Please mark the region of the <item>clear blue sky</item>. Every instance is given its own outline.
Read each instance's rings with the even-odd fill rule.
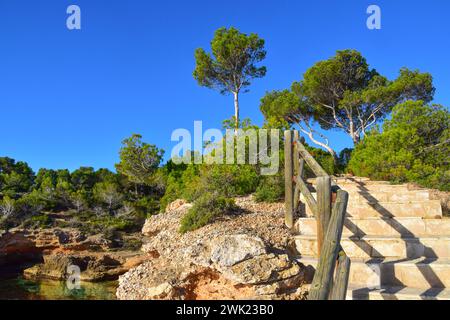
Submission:
[[[0,156],[7,156],[26,161],[36,170],[41,167],[74,169],[80,166],[114,167],[122,139],[134,133],[143,134],[144,140],[166,149],[168,155],[173,145],[169,138],[175,128],[192,128],[194,120],[203,120],[205,127],[220,127],[222,121],[233,114],[232,98],[198,86],[192,77],[194,65],[193,53],[196,47],[207,47],[216,28],[234,26],[247,33],[255,32],[266,40],[268,74],[265,78],[255,81],[250,92],[241,97],[242,117],[249,117],[257,124],[262,124],[263,119],[259,111],[259,101],[266,91],[286,88],[316,62],[334,55],[336,50],[350,48],[359,50],[378,71],[392,79],[403,66],[432,73],[437,90],[435,102],[450,106],[450,0],[413,1],[409,0],[346,0],[340,1],[318,0],[311,1],[285,0],[173,1],[123,0],[61,0],[47,1],[0,0]],[[71,4],[78,4],[82,11],[82,31],[69,31],[66,27],[66,8]],[[382,10],[382,29],[374,32],[366,28],[366,8],[371,4],[378,4]],[[330,134],[332,146],[338,150],[351,145],[350,139],[337,131]]]

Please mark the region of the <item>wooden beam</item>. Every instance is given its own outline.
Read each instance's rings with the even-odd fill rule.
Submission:
[[[322,176],[316,178],[317,204],[317,213],[316,217],[317,225],[317,236],[318,252],[320,257],[321,251],[325,233],[326,233],[330,219],[331,213],[331,200],[332,202],[331,193],[331,178],[328,176]]]
[[[298,174],[301,178],[305,178],[304,177],[305,160],[302,158],[300,159],[299,160],[299,174]]]
[[[309,300],[326,300],[328,299],[333,282],[333,275],[335,268],[344,225],[344,221],[348,200],[348,193],[340,189],[337,194],[337,199],[332,211],[332,215],[329,224],[323,245],[322,250],[308,297]]]
[[[293,142],[292,131],[288,130],[284,132],[285,143],[284,147],[285,161],[285,223],[288,228],[293,228],[294,224],[293,209],[294,196],[293,191],[293,179],[294,175],[293,168]]]
[[[301,142],[297,140],[296,143],[298,151],[300,155],[306,162],[316,176],[327,176],[328,174],[312,156],[306,149],[302,143],[301,145]]]
[[[309,190],[307,185],[305,181],[301,178],[298,175],[295,180],[296,182],[296,190],[298,187],[299,192],[301,192],[305,198],[306,203],[309,207],[315,216],[316,218],[318,210],[317,207],[317,203],[315,199]]]
[[[296,185],[294,193],[294,213],[298,211],[298,209],[300,202],[300,194],[301,192],[299,187],[296,183]],[[299,163],[298,172],[295,182],[299,181],[298,180],[298,176],[299,177],[303,179],[304,171],[304,159],[299,159],[298,163]]]
[[[345,300],[346,298],[348,286],[348,282],[351,264],[350,258],[346,255],[344,251],[339,251],[338,265],[336,271],[335,281],[332,288],[330,295],[330,300]]]
[[[293,157],[294,175],[292,176],[296,177],[299,173],[300,162],[299,164],[299,162],[300,156],[297,144],[296,142],[299,141],[299,132],[296,130],[294,130],[293,133]]]

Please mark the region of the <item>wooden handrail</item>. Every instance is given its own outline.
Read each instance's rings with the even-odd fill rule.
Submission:
[[[307,150],[300,141],[301,140],[295,140],[294,142],[297,148],[300,155],[306,162],[316,176],[320,177],[321,176],[328,176],[327,172],[326,172],[314,158]]]
[[[309,300],[322,299],[344,300],[348,283],[350,264],[350,260],[345,253],[340,244],[348,200],[348,193],[340,189],[327,173],[307,150],[300,140],[298,131],[285,131],[285,186],[286,190],[285,205],[285,224],[292,229],[294,225],[294,214],[298,210],[300,199],[300,193],[304,196],[306,203],[316,218],[317,224],[317,238],[319,259],[309,296]],[[316,176],[316,199],[312,194],[303,176],[306,163]],[[332,193],[337,193],[337,198],[333,207]],[[336,279],[332,278],[336,268]]]
[[[340,247],[340,241],[341,239],[348,199],[348,193],[340,189],[337,194],[337,199],[334,205],[331,219],[329,224],[319,260],[309,294],[309,300],[324,300],[328,299],[333,285],[333,276]]]
[[[317,216],[318,212],[316,199],[314,198],[311,192],[310,192],[306,183],[299,175],[295,179],[296,185],[295,194],[303,194],[304,197],[307,204],[315,216]]]
[[[348,285],[349,275],[350,271],[351,261],[342,249],[339,253],[338,264],[336,271],[335,281],[330,294],[330,300],[342,300],[346,296]]]

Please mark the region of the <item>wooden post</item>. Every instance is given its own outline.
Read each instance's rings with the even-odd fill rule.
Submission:
[[[299,173],[300,168],[298,147],[297,147],[299,139],[299,133],[296,129],[293,133],[293,177],[297,177]],[[294,221],[295,219],[295,214],[297,213],[299,205],[300,198],[300,194],[299,190],[296,185],[295,186],[293,200],[293,211]],[[294,179],[294,185],[296,182]]]
[[[292,228],[294,224],[293,211],[294,192],[293,187],[293,179],[294,175],[293,168],[293,146],[292,131],[288,130],[284,132],[285,142],[284,150],[285,158],[285,223],[288,228]]]
[[[333,275],[340,246],[340,242],[344,225],[344,221],[348,200],[348,193],[340,189],[337,194],[337,199],[332,211],[332,215],[329,224],[322,248],[322,250],[308,297],[309,300],[327,300],[329,296],[333,281]]]
[[[351,261],[344,251],[339,251],[338,265],[336,271],[335,282],[333,285],[330,295],[330,300],[345,300],[347,292],[349,275],[350,271]]]
[[[298,210],[300,203],[300,197],[302,189],[300,185],[299,186],[299,181],[303,181],[304,169],[304,163],[305,163],[303,159],[301,159],[297,162],[299,162],[298,173],[295,177],[296,177],[295,183],[294,200],[294,212],[295,214]],[[316,213],[313,210],[314,214]]]
[[[304,176],[305,160],[304,161],[303,157],[301,160],[300,158],[299,165],[299,174],[298,174],[302,179]],[[298,152],[298,149],[297,150]]]
[[[294,175],[292,176],[296,176],[299,174],[300,164],[299,159],[300,161],[300,156],[298,146],[299,137],[299,133],[296,129],[294,132],[293,130],[293,157]]]
[[[321,252],[322,246],[324,239],[324,235],[327,230],[331,214],[331,178],[328,176],[322,176],[316,178],[317,204],[317,219],[316,217],[317,225],[317,239],[319,257]]]

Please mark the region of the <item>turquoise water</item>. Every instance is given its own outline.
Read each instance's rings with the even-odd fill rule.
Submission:
[[[65,282],[48,280],[40,280],[36,281],[32,280],[28,280],[21,277],[10,279],[0,279],[0,300],[116,300],[115,293],[117,286],[117,282],[115,281],[96,283],[81,283],[80,288],[71,290],[67,286]]]

